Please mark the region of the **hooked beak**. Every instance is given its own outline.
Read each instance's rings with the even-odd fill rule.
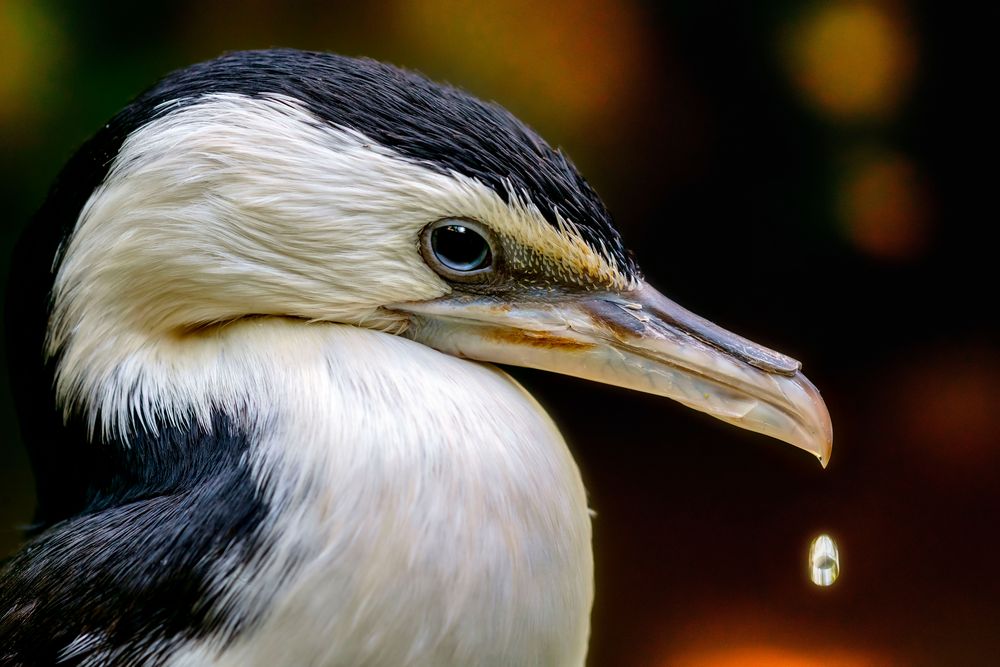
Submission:
[[[828,411],[817,389],[800,372],[801,363],[731,333],[679,306],[644,282],[638,289],[622,293],[598,292],[560,293],[539,292],[512,302],[495,297],[456,293],[430,301],[396,305],[391,308],[411,314],[411,325],[405,335],[440,351],[466,358],[552,371],[664,396],[738,426],[780,439],[814,454],[825,468],[832,450],[832,428]]]

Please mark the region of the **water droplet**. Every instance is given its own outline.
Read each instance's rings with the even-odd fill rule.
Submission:
[[[831,586],[837,579],[840,572],[840,560],[838,548],[830,535],[822,534],[815,538],[810,545],[809,556],[809,570],[811,582],[819,586]]]

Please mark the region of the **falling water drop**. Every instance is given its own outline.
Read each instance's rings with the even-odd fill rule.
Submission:
[[[811,582],[819,586],[831,586],[837,579],[840,572],[840,560],[838,548],[830,535],[822,534],[815,538],[810,545],[809,556],[809,570]]]

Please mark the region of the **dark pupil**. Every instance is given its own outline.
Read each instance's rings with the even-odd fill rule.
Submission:
[[[432,230],[432,247],[436,256],[444,265],[453,270],[460,271],[470,271],[484,268],[489,266],[491,259],[489,246],[485,239],[474,231],[463,226],[457,225],[448,225]]]

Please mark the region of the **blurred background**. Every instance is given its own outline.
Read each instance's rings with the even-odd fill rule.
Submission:
[[[802,360],[829,404],[836,435],[832,461],[825,471],[805,452],[721,424],[662,399],[531,371],[511,371],[551,412],[576,453],[595,508],[596,592],[590,666],[731,666],[1000,665],[1000,539],[1000,353],[997,346],[995,254],[983,231],[998,224],[985,200],[998,170],[987,168],[996,120],[960,80],[987,49],[970,36],[970,26],[998,18],[963,16],[948,3],[789,1],[754,3],[641,2],[637,0],[305,2],[275,0],[126,2],[0,0],[0,194],[6,210],[0,224],[0,273],[5,279],[12,245],[62,164],[81,142],[132,97],[166,71],[234,49],[288,46],[370,56],[421,71],[501,103],[567,151],[606,201],[651,282],[671,297],[715,322]],[[0,384],[0,556],[16,549],[33,507],[33,488],[6,381]],[[805,564],[809,541],[827,531],[840,545],[842,575],[829,589],[810,584]]]

